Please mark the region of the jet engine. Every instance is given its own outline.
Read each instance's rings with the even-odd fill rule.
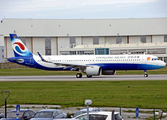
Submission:
[[[91,67],[87,67],[85,73],[86,71],[87,76],[96,76],[101,74],[101,67],[97,66],[89,66]]]
[[[114,70],[102,70],[102,75],[115,75],[116,73],[116,71]]]

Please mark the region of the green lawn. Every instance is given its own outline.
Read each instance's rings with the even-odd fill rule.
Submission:
[[[154,108],[167,109],[167,81],[163,81],[159,80],[160,81],[69,81],[59,81],[31,82],[0,82],[0,91],[7,90],[12,91],[8,99],[8,104],[56,104],[61,105],[65,107],[70,106],[85,106],[83,102],[87,99],[91,99],[93,102],[91,106],[102,107],[123,107],[134,108],[138,106],[140,108]],[[4,104],[4,101],[2,97],[0,97],[0,106]]]
[[[76,75],[77,72],[75,71],[50,71],[35,69],[29,68],[25,68],[23,69],[0,69],[0,76],[8,76],[23,75]],[[167,74],[167,67],[163,67],[165,68],[154,70],[150,70],[146,73],[151,74]],[[118,75],[123,74],[144,74],[144,71],[140,70],[138,71],[116,71],[116,74],[120,74]]]

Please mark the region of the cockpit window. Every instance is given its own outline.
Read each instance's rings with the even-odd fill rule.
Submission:
[[[152,58],[152,61],[161,60],[158,58]]]

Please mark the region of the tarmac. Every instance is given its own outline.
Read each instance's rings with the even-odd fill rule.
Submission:
[[[55,75],[43,76],[1,76],[0,78],[0,82],[7,81],[118,81],[135,80],[143,80],[147,81],[152,80],[167,80],[167,74],[157,74],[159,75],[154,74],[150,74],[148,77],[144,77],[144,75],[108,75],[94,76],[91,78],[87,78],[84,74],[82,78],[76,78],[76,76],[74,75],[56,75],[54,76]]]
[[[110,111],[114,110],[116,112],[120,112],[121,110],[121,113],[120,113],[124,120],[137,120],[135,119],[145,120],[150,117],[154,118],[153,109],[140,109],[139,107],[139,116],[140,117],[136,118],[136,114],[135,112],[136,108],[126,108],[110,107],[99,107],[101,108],[105,111]],[[47,109],[45,108],[50,109],[57,109],[61,110],[66,113],[73,114],[71,113],[75,113],[80,109],[85,107],[65,107],[67,108],[62,107],[59,105],[36,105],[32,104],[34,105],[20,105],[20,109],[30,109],[36,112],[40,111],[38,110]],[[7,105],[10,106],[10,107],[13,106],[12,108],[7,108],[7,112],[8,111],[15,109],[16,109],[16,105]],[[0,113],[3,113],[3,115],[5,111],[5,107],[3,106],[1,107],[0,108]],[[163,116],[164,118],[160,120],[167,120],[167,113],[163,113]],[[159,109],[156,109],[155,115],[158,116],[159,116]],[[132,111],[130,112],[127,111]]]

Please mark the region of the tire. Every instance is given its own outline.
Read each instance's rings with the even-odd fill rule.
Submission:
[[[144,77],[148,77],[148,74],[144,74]]]
[[[87,75],[87,78],[92,78],[92,76],[91,75]]]
[[[82,74],[81,73],[77,73],[76,76],[78,78],[82,78]]]

